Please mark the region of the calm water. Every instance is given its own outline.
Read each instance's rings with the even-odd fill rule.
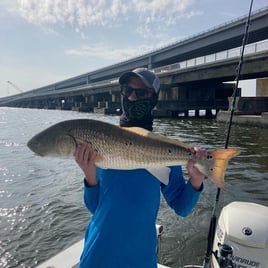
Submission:
[[[83,201],[83,192],[82,173],[73,160],[68,160],[41,158],[33,155],[26,146],[27,141],[35,134],[41,130],[59,121],[76,118],[96,118],[117,124],[118,117],[94,115],[73,112],[23,109],[0,108],[0,255],[0,267],[33,267],[82,238],[90,216],[84,206]],[[226,176],[228,191],[221,194],[220,207],[232,201],[251,201],[268,206],[268,129],[233,125],[230,146],[241,147],[242,154],[231,161]],[[202,264],[211,212],[213,207],[216,191],[215,187],[208,179],[205,183],[205,189],[199,202],[192,214],[186,218],[180,218],[162,201],[157,223],[164,225],[164,231],[161,242],[160,262],[175,268],[188,264]],[[191,144],[209,148],[222,148],[225,142],[226,130],[226,124],[216,122],[212,120],[188,120],[156,119],[154,131]]]

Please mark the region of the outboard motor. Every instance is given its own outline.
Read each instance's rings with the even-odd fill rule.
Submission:
[[[213,247],[213,251],[215,255],[212,259],[212,267],[229,268],[268,268],[268,207],[254,203],[244,202],[232,202],[222,209],[218,222]]]

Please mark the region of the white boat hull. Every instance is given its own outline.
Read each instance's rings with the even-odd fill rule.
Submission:
[[[38,266],[37,268],[52,268],[50,267],[57,268],[74,268],[78,267],[79,263],[79,258],[83,249],[83,246],[84,240],[83,240],[78,241],[78,242],[66,249],[61,252],[47,261]],[[158,263],[158,268],[167,268],[169,267],[159,264]]]
[[[50,267],[57,268],[77,268],[79,264],[79,259],[81,254],[83,250],[84,240],[82,239],[68,248],[64,250],[45,262],[38,266],[37,268],[52,268]],[[156,224],[156,229],[158,238],[160,237],[163,230],[163,226]],[[159,264],[158,263],[158,268],[169,268],[169,267]]]

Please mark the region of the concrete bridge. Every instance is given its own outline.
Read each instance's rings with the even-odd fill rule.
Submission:
[[[159,116],[174,116],[183,111],[203,109],[208,110],[213,109],[217,110],[228,108],[228,98],[232,93],[232,87],[222,83],[226,81],[234,81],[240,54],[240,46],[242,42],[247,17],[245,16],[226,24],[202,33],[166,47],[117,64],[110,66],[46,86],[13,96],[0,99],[0,106],[8,106],[55,109],[70,109],[84,111],[99,111],[109,113],[113,113],[120,108],[120,95],[118,81],[118,76],[123,72],[138,67],[148,67],[155,70],[161,81],[161,89],[160,100],[156,112]],[[249,30],[248,43],[264,40],[247,46],[243,67],[241,79],[258,78],[268,77],[268,40],[268,14],[268,7],[252,14]]]

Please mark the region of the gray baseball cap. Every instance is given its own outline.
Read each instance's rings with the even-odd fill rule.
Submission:
[[[160,89],[160,81],[158,77],[155,73],[151,71],[146,68],[137,68],[132,71],[126,72],[121,75],[119,79],[119,83],[122,84],[126,84],[128,81],[130,77],[136,76],[140,78],[148,88],[152,88],[154,89],[156,93],[158,93]]]

